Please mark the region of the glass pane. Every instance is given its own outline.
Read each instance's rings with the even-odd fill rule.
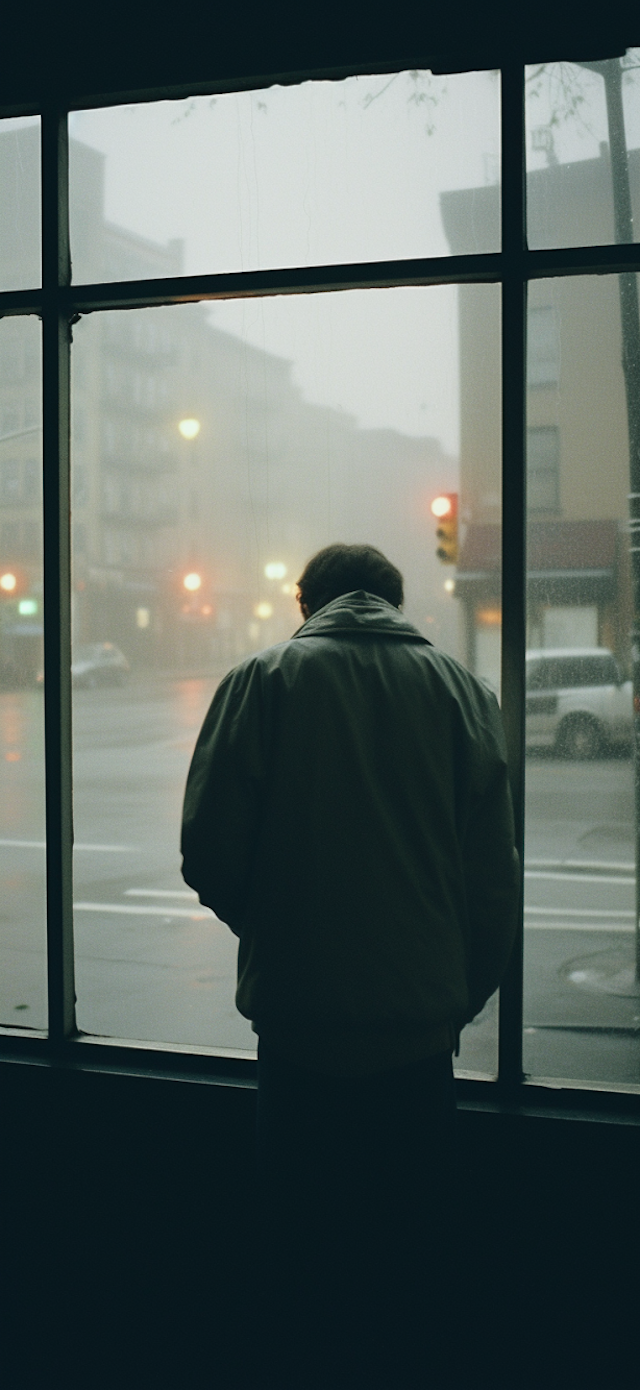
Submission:
[[[632,613],[628,528],[629,454],[618,276],[539,281],[530,286],[530,325],[544,315],[550,325],[543,381],[535,361],[542,339],[536,326],[530,337],[528,417],[528,640],[526,722],[527,761],[525,887],[525,1070],[535,1075],[626,1085],[640,1082],[639,1000],[635,974],[635,826],[632,745],[631,625]]]
[[[482,439],[464,426],[459,437],[457,293],[453,287],[356,292],[90,315],[74,328],[74,614],[75,870],[78,1019],[87,1032],[253,1052],[255,1035],[234,1007],[236,943],[230,932],[197,902],[181,880],[179,848],[181,805],[188,765],[202,720],[221,675],[250,652],[289,636],[299,624],[294,585],[309,555],[329,541],[369,541],[381,547],[405,572],[407,617],[436,642],[497,680],[499,577],[491,557],[483,586],[468,578],[462,604],[455,601],[455,565],[440,565],[431,503],[440,492],[458,492],[458,448],[465,449],[466,479],[460,502],[469,536],[476,506],[480,536],[499,534],[499,300],[495,285],[465,288],[461,303],[470,386],[486,399],[488,424]],[[492,1009],[466,1032],[464,1066],[495,1071],[495,1019]],[[478,610],[478,635],[469,643],[462,614]],[[474,468],[483,475],[474,492]]]
[[[0,1025],[46,1028],[45,835],[44,764],[42,676],[43,645],[42,586],[41,353],[40,324],[35,318],[6,318],[0,322],[0,900]]]
[[[640,49],[630,49],[624,58],[585,63],[560,62],[526,68],[527,182],[528,243],[531,249],[636,241],[640,224]]]
[[[462,250],[473,252],[499,249],[499,214],[495,192],[499,179],[499,78],[493,73],[466,73],[442,78],[426,72],[404,72],[390,76],[358,77],[207,97],[73,113],[70,119],[71,228],[74,277],[81,282],[444,255],[448,251],[438,204],[442,190],[474,188],[458,232]]]
[[[41,283],[41,189],[40,166],[40,118],[35,116],[0,120],[0,290],[13,290],[39,287]]]

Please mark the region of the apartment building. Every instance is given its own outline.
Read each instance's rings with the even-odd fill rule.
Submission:
[[[251,651],[289,635],[299,620],[294,581],[312,551],[333,540],[371,541],[390,553],[405,572],[408,615],[432,637],[456,649],[455,616],[432,553],[429,500],[442,485],[455,485],[456,465],[434,438],[409,436],[392,429],[365,429],[347,412],[308,402],[295,380],[292,363],[215,324],[207,303],[86,315],[72,326],[72,487],[73,635],[75,644],[108,640],[118,644],[132,664],[184,669],[228,665]],[[31,680],[41,660],[40,332],[38,319],[21,318],[0,325],[0,571],[16,576],[17,586],[0,597],[5,675]],[[81,280],[93,282],[177,276],[183,268],[183,246],[178,240],[159,245],[105,218],[105,156],[73,139],[70,144],[72,261]],[[20,198],[17,218],[0,224],[11,287],[38,283],[38,208]],[[37,187],[38,129],[33,125],[0,134],[0,174],[8,181],[20,166],[25,189]],[[29,615],[17,612],[18,601],[32,601]]]
[[[602,646],[612,647],[625,667],[629,662],[631,605],[628,542],[629,458],[618,283],[616,277],[577,277],[531,281],[528,299],[527,440],[528,542],[528,646]],[[461,407],[460,507],[462,543],[456,582],[467,659],[495,683],[498,677],[501,585],[500,406],[499,350],[500,306],[498,295],[487,293],[482,304],[462,286],[459,292]],[[527,176],[529,243],[532,249],[614,241],[611,173],[608,147],[602,144],[599,157],[535,170]],[[453,253],[489,248],[500,212],[498,186],[443,194],[442,217]],[[628,155],[630,185],[636,214],[640,213],[640,150]],[[477,243],[465,245],[466,207],[473,197]]]

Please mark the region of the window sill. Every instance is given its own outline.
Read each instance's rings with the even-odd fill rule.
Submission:
[[[44,1032],[35,1030],[27,1035],[23,1029],[0,1028],[0,1065],[29,1065],[59,1072],[105,1074],[254,1090],[256,1086],[256,1060],[250,1053],[222,1052],[205,1048],[117,1039],[81,1034],[60,1044],[51,1044]],[[568,1120],[640,1127],[640,1088],[552,1078],[525,1079],[519,1088],[506,1088],[492,1078],[467,1075],[456,1080],[459,1110],[525,1119]]]

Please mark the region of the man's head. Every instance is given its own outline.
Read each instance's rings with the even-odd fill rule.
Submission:
[[[298,582],[298,599],[303,616],[307,618],[333,600],[344,594],[357,590],[364,590],[380,597],[396,607],[403,603],[403,579],[401,573],[378,549],[370,545],[337,543],[325,547],[309,560]]]

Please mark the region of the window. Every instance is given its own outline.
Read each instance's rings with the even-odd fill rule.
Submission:
[[[527,460],[528,506],[530,512],[556,512],[559,508],[560,448],[559,431],[555,425],[546,427],[529,428],[527,434]]]
[[[45,284],[37,272],[39,119],[0,121],[0,166],[22,169],[29,192],[11,213],[13,229],[26,219],[28,236],[12,236],[0,282],[2,384],[0,450],[1,542],[26,569],[32,613],[2,609],[2,630],[33,683],[15,708],[30,709],[43,659],[38,440],[45,443],[45,591],[55,594],[45,625],[46,758],[49,781],[49,1025],[56,1042],[73,1048],[77,1025],[90,1037],[210,1054],[250,1066],[254,1040],[233,1009],[234,942],[185,889],[177,873],[176,844],[182,787],[190,751],[216,679],[248,652],[287,635],[295,622],[292,587],[308,553],[337,534],[376,540],[406,570],[409,617],[501,691],[519,829],[527,810],[524,978],[517,954],[498,1001],[465,1032],[459,1066],[470,1086],[485,1077],[509,1091],[526,1070],[533,1079],[617,1087],[637,1084],[637,1057],[625,1003],[602,1004],[604,972],[625,972],[635,926],[630,891],[635,868],[630,682],[608,677],[631,664],[627,495],[629,488],[628,405],[632,384],[621,367],[636,318],[640,248],[617,220],[603,84],[622,97],[631,204],[640,206],[640,103],[633,67],[609,58],[597,71],[570,65],[592,122],[584,138],[573,129],[571,102],[559,109],[549,66],[437,77],[420,71],[295,84],[69,112],[69,187],[46,112],[41,123],[47,189],[69,202],[74,271],[55,278],[68,259],[65,229],[46,206]],[[456,576],[438,565],[428,502],[440,490],[459,492],[461,548]],[[56,332],[61,307],[73,326],[74,457],[62,446],[67,352]],[[25,938],[41,971],[27,1021],[7,1010],[0,1023],[44,1025],[44,942],[31,924]],[[70,652],[98,642],[123,654],[79,683]],[[42,805],[33,783],[23,806],[33,820],[4,839],[43,846]],[[33,380],[40,352],[25,326],[43,314],[44,398],[42,437]],[[72,895],[71,774],[66,717],[70,679],[74,686],[75,878]],[[545,648],[567,647],[563,680],[546,670]],[[68,471],[80,517],[67,547]],[[525,702],[526,630],[537,653]],[[579,645],[599,649],[572,679]],[[594,685],[606,691],[607,708],[586,701]],[[530,211],[523,224],[523,154]],[[606,810],[611,783],[618,817]],[[182,583],[196,571],[198,591]]]
[[[14,457],[4,460],[0,482],[0,493],[3,503],[14,506],[22,501],[22,487],[20,461]]]
[[[529,387],[554,385],[558,382],[559,366],[559,347],[555,311],[551,305],[539,308],[529,307],[527,330],[528,335],[527,348],[527,379]]]

